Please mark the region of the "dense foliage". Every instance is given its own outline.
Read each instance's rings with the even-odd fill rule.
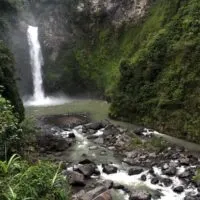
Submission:
[[[10,159],[9,161],[0,161],[0,199],[3,200],[45,200],[70,200],[70,189],[68,184],[66,180],[60,173],[60,169],[56,166],[50,163],[46,162],[38,162],[32,165],[28,164],[27,162],[22,160],[18,157],[14,155]]]
[[[134,42],[132,47],[134,50],[132,54],[129,58],[121,62],[120,67],[120,78],[112,100],[111,117],[121,117],[130,121],[142,122],[165,132],[176,134],[181,137],[185,137],[190,140],[195,141],[199,141],[200,136],[199,131],[200,125],[199,106],[200,104],[198,96],[200,83],[199,72],[200,74],[200,38],[200,3],[198,0],[184,1],[169,1],[161,0],[156,3],[152,9],[150,14],[140,29],[139,35],[136,37],[137,41],[133,40]]]
[[[20,139],[21,131],[19,127],[19,121],[13,113],[13,105],[12,107],[9,101],[8,101],[4,98],[0,97],[0,158],[6,158],[9,153],[10,152],[15,149],[15,150],[18,148],[18,144]]]
[[[24,110],[23,105],[18,92],[14,75],[14,60],[12,55],[8,49],[4,46],[3,42],[0,42],[0,85],[3,86],[2,93],[1,91],[2,96],[9,100],[14,107],[14,109],[15,113],[20,120],[22,120],[24,117]]]

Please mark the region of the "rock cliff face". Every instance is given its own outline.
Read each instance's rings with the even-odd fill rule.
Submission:
[[[41,42],[42,42],[43,52],[45,58],[44,75],[45,86],[46,92],[50,93],[58,90],[62,90],[67,93],[72,94],[90,92],[95,93],[94,91],[101,89],[92,81],[79,69],[81,68],[78,58],[77,49],[83,49],[86,45],[94,45],[96,40],[99,36],[101,29],[113,27],[115,29],[120,29],[125,24],[132,24],[138,22],[145,14],[151,0],[72,0],[65,0],[67,1],[59,0],[54,1],[52,0],[38,0],[36,1],[30,1],[30,6],[36,20],[36,24],[39,26]],[[103,93],[104,88],[102,88],[100,93]]]
[[[47,1],[43,0],[39,0],[35,1],[30,1],[31,8],[34,12],[35,18],[40,29],[42,40],[44,47],[54,50],[51,57],[54,61],[57,55],[56,51],[58,51],[60,47],[63,43],[71,43],[71,41],[75,36],[79,37],[84,33],[87,31],[91,31],[93,27],[97,25],[96,23],[108,23],[114,25],[115,27],[119,27],[123,25],[123,23],[129,22],[130,23],[137,22],[140,18],[144,16],[151,0],[74,0],[76,1],[68,0],[64,1],[62,0],[58,0],[54,1],[50,0]]]

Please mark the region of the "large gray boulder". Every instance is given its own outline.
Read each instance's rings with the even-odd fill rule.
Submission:
[[[176,167],[168,167],[167,169],[163,171],[164,174],[170,176],[175,176],[177,171]]]
[[[94,165],[96,164],[94,164],[90,163],[92,164],[79,165],[78,167],[78,171],[86,177],[88,178],[93,174],[95,173],[96,166]]]
[[[70,185],[77,186],[85,186],[85,182],[84,175],[80,173],[73,171],[67,171],[66,174],[67,177]]]
[[[137,175],[143,172],[144,171],[143,168],[139,167],[133,167],[128,170],[128,175],[132,176],[133,175]]]
[[[104,164],[102,164],[103,170],[104,173],[109,174],[117,173],[118,168],[112,165]]]

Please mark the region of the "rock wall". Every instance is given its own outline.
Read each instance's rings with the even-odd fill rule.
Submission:
[[[142,17],[143,17],[149,5],[150,0],[124,0],[116,1],[106,0],[102,1],[98,0],[68,0],[64,1],[62,0],[52,1],[39,0],[35,1],[30,1],[31,9],[34,14],[36,20],[36,24],[39,26],[41,42],[42,43],[43,53],[45,59],[44,74],[44,79],[46,92],[49,93],[60,90],[64,91],[66,93],[74,95],[87,92],[96,93],[96,91],[102,91],[97,93],[103,94],[102,90],[97,85],[95,81],[91,81],[89,77],[84,75],[84,69],[81,73],[81,66],[77,57],[77,49],[85,48],[86,44],[93,45],[95,40],[99,34],[99,30],[103,27],[113,27],[117,30],[126,23],[135,23]]]

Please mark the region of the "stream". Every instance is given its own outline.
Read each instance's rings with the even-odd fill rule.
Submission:
[[[170,147],[166,151],[160,152],[142,152],[124,150],[123,148],[132,139],[128,135],[126,129],[112,124],[95,125],[102,122],[95,122],[93,123],[79,125],[72,128],[61,126],[50,125],[51,132],[55,137],[60,137],[67,141],[73,136],[75,141],[65,150],[55,154],[56,157],[60,157],[59,159],[66,162],[66,166],[65,173],[79,173],[81,174],[88,173],[88,164],[79,164],[83,160],[88,160],[94,164],[97,174],[92,173],[83,181],[86,186],[80,189],[88,188],[85,191],[86,195],[94,186],[98,188],[100,186],[105,185],[105,181],[110,181],[113,183],[112,188],[112,200],[130,200],[134,199],[145,200],[182,200],[199,199],[198,186],[192,183],[192,178],[194,175],[196,170],[199,166],[199,159],[179,149]],[[147,128],[144,132],[144,137],[149,137],[149,131]],[[58,118],[68,117],[71,115],[59,115]],[[160,133],[153,131],[152,137]],[[138,195],[138,198],[132,198],[131,196]],[[77,184],[73,184],[73,188],[77,188]],[[75,190],[78,195],[79,190],[75,189]],[[130,173],[131,169],[134,173]],[[106,172],[106,167],[108,168]]]

